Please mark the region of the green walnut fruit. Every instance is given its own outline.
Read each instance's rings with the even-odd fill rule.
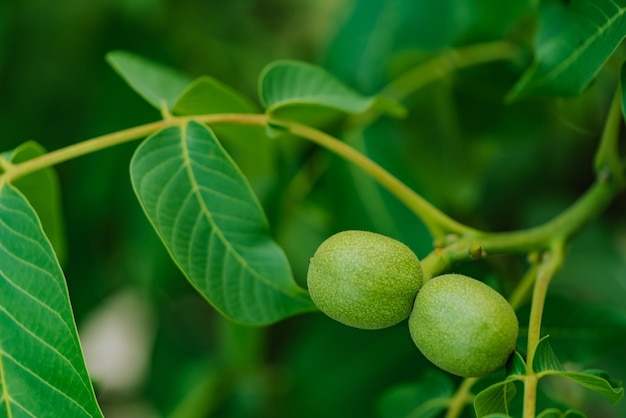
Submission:
[[[371,232],[351,230],[335,234],[322,243],[311,258],[307,278],[307,283],[311,298],[320,310],[330,317],[349,326],[365,329],[379,329],[394,325],[409,317],[415,297],[422,283],[422,271],[420,262],[413,252],[404,244],[391,238]]]
[[[436,277],[425,283],[415,300],[414,307],[409,319],[409,327],[412,339],[427,359],[440,368],[456,375],[467,377],[477,377],[486,375],[502,367],[514,350],[519,330],[518,320],[510,304],[496,291],[484,283],[459,274],[447,274]]]

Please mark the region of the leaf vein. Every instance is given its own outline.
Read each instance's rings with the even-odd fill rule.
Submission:
[[[84,388],[89,392],[89,387],[82,377],[79,371],[75,367],[69,359],[57,349],[42,338],[34,333],[27,327],[13,316],[2,306],[0,306],[0,312],[3,312],[9,319],[33,338],[43,345],[49,348],[53,352],[58,355],[61,359],[69,365],[74,374],[78,376],[79,379],[82,383]]]
[[[626,12],[626,7],[619,7],[619,5],[615,15],[606,21],[603,25],[599,26],[597,31],[583,42],[578,49],[575,49],[569,56],[553,69],[537,80],[537,84],[546,83],[555,78],[564,71],[575,61],[607,30]]]
[[[58,393],[63,397],[67,399],[70,403],[76,405],[80,410],[84,412],[85,416],[94,417],[87,410],[74,399],[67,394],[45,380],[40,376],[27,367],[9,354],[5,353],[5,357],[9,359],[17,366],[32,376],[43,384],[48,387],[54,392]]]

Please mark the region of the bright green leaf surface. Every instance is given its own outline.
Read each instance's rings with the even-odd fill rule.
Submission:
[[[204,76],[195,80],[187,87],[176,101],[172,109],[173,113],[181,115],[192,115],[218,113],[254,113],[259,110],[245,97],[235,90],[209,76]]]
[[[196,289],[224,315],[239,322],[250,324],[268,324],[298,313],[315,310],[308,294],[294,282],[288,262],[283,252],[268,235],[268,224],[262,209],[245,178],[210,130],[203,125],[193,121],[183,127],[169,127],[150,137],[139,146],[131,163],[131,175],[135,191],[149,219],[177,264]]]
[[[315,104],[330,107],[349,113],[357,113],[365,110],[372,105],[375,100],[371,97],[366,97],[352,90],[322,68],[306,63],[295,61],[284,60],[274,62],[267,66],[263,71],[260,77],[260,94],[261,100],[267,111],[272,113],[283,107],[298,104]]]
[[[379,414],[382,418],[432,418],[437,416],[444,411],[450,397],[454,391],[454,386],[449,376],[441,372],[428,370],[417,383],[398,386],[393,388],[384,394],[378,404]]]
[[[51,242],[57,257],[62,265],[66,257],[66,247],[65,230],[61,205],[61,198],[58,177],[54,168],[48,167],[18,179],[13,184],[28,200],[40,219],[47,237]],[[2,155],[6,160],[14,164],[28,160],[46,153],[45,148],[33,141],[29,141]]]
[[[569,2],[552,0],[543,2],[540,8],[540,20],[535,50],[535,61],[514,87],[509,96],[514,98],[526,95],[548,95],[571,96],[579,94],[592,80],[626,35],[626,0],[573,0]]]
[[[0,417],[12,418],[23,417],[77,417],[102,417],[93,390],[84,362],[64,277],[49,241],[45,236],[35,213],[24,196],[11,186],[5,184],[0,187]]]
[[[192,80],[186,76],[170,68],[125,51],[114,51],[107,54],[106,58],[109,63],[115,70],[129,85],[133,89],[158,110],[162,110],[164,103],[168,109],[171,109],[178,98]]]
[[[296,61],[284,60],[271,63],[263,71],[260,77],[260,98],[268,113],[287,118],[312,123],[317,123],[332,119],[341,113],[348,114],[360,113],[374,106],[378,106],[382,110],[397,116],[403,116],[404,109],[398,104],[390,100],[373,96],[364,96],[348,87],[324,69],[310,64]]]

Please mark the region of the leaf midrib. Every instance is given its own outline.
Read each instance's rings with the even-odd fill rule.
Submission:
[[[563,61],[551,71],[547,73],[544,77],[538,79],[536,84],[546,83],[555,78],[569,67],[571,63],[579,58],[606,30],[612,26],[614,22],[626,12],[626,7],[621,7],[615,3],[611,2],[617,6],[617,13],[608,19],[604,25],[598,26],[598,30],[591,36],[587,38],[579,48],[575,49],[573,53],[565,60]]]
[[[288,292],[284,289],[267,280],[259,272],[252,268],[232,245],[228,241],[223,234],[220,228],[218,228],[208,208],[202,198],[200,191],[200,186],[193,172],[191,159],[187,143],[187,125],[180,126],[181,132],[181,144],[183,161],[192,187],[192,192],[196,197],[202,212],[207,220],[211,225],[213,230],[229,253],[233,255],[239,263],[257,279],[265,285],[282,293],[298,299],[297,295],[292,292]]]

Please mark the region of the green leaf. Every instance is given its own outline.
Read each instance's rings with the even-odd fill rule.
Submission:
[[[106,59],[113,68],[129,85],[133,89],[149,103],[157,109],[162,111],[164,103],[168,110],[171,110],[177,99],[189,84],[192,80],[184,75],[170,68],[125,51],[114,51],[107,54]]]
[[[446,407],[450,397],[454,391],[454,385],[449,376],[444,373],[432,370],[428,370],[420,379],[418,382],[409,384],[399,385],[386,392],[379,400],[378,406],[379,416],[386,418],[433,418],[439,415]]]
[[[255,192],[261,196],[267,193],[269,187],[274,181],[275,172],[274,155],[274,143],[265,134],[264,128],[256,126],[233,125],[223,125],[219,124],[212,128],[221,140],[228,151],[248,178]],[[195,80],[181,95],[173,106],[172,112],[179,115],[193,115],[217,113],[258,113],[259,109],[250,101],[237,91],[208,76],[204,76]]]
[[[298,61],[282,60],[268,65],[262,72],[260,79],[260,98],[268,113],[288,119],[317,123],[321,123],[330,120],[341,114],[354,114],[363,112],[375,106],[396,116],[402,116],[405,110],[397,103],[385,98],[379,98],[375,96],[364,96],[348,87],[332,75],[320,67]]]
[[[178,98],[172,108],[173,113],[181,115],[192,115],[218,113],[256,113],[258,110],[255,105],[237,91],[209,76],[202,76],[191,83],[182,93]]]
[[[389,70],[399,54],[411,51],[436,50],[451,46],[459,29],[458,17],[467,15],[473,8],[462,5],[456,0],[447,0],[431,2],[408,0],[387,1],[371,0],[362,0],[349,5],[347,17],[328,46],[324,62],[324,66],[352,85],[367,92],[379,91],[388,81]],[[450,13],[451,10],[458,10],[461,6],[465,13]]]
[[[554,371],[564,371],[564,369],[550,345],[548,341],[549,336],[547,335],[541,338],[536,349],[533,361],[533,368],[535,372]]]
[[[238,322],[257,325],[268,324],[299,313],[315,310],[307,292],[297,286],[292,276],[289,264],[281,248],[269,237],[267,220],[258,201],[245,178],[209,128],[192,120],[186,126],[166,128],[146,139],[137,149],[131,163],[131,177],[134,189],[146,214],[176,263],[195,288],[221,313]]]
[[[595,77],[626,35],[626,0],[573,0],[569,2],[551,0],[541,2],[538,32],[536,41],[534,62],[508,94],[511,99],[529,95],[547,95],[570,96],[578,95]]]
[[[83,358],[64,277],[51,245],[44,233],[36,214],[24,196],[10,184],[0,184],[0,417],[102,417]]]
[[[612,379],[606,372],[598,370],[587,370],[580,372],[565,371],[561,364],[557,358],[548,341],[548,337],[545,337],[540,340],[535,353],[535,359],[533,363],[535,371],[539,373],[543,376],[549,375],[560,376],[575,382],[588,389],[601,394],[614,403],[618,402],[624,395],[624,391],[621,383]]]
[[[406,70],[416,64],[415,59],[423,56],[425,52],[439,52],[460,45],[489,40],[500,40],[510,35],[511,29],[529,9],[529,0],[451,0],[429,1],[399,0],[393,1],[362,0],[346,4],[346,15],[327,49],[323,64],[332,73],[352,86],[367,93],[380,91],[396,73]]]
[[[550,408],[541,412],[536,418],[563,418],[572,417],[587,418],[586,415],[579,411],[571,409],[566,410],[568,411],[562,412],[556,408]]]
[[[606,372],[597,370],[586,370],[581,372],[555,371],[546,372],[545,375],[551,375],[560,376],[575,382],[588,389],[598,393],[604,396],[613,403],[616,403],[623,398],[624,390],[620,382],[614,381]]]
[[[521,376],[525,375],[526,371],[526,364],[521,354],[516,350],[508,361],[506,365],[506,373],[507,377],[517,376]]]
[[[66,238],[61,203],[60,188],[57,174],[54,168],[48,167],[29,174],[16,180],[13,184],[28,200],[40,219],[47,237],[51,242],[57,257],[62,265],[66,257]],[[0,157],[4,158],[9,162],[15,164],[46,154],[46,150],[39,144],[33,141],[29,141],[10,151],[3,153]]]
[[[489,416],[491,414],[509,414],[509,402],[512,400],[516,393],[515,381],[522,379],[518,376],[511,376],[500,382],[498,382],[488,387],[476,395],[474,399],[474,408],[478,418]]]

